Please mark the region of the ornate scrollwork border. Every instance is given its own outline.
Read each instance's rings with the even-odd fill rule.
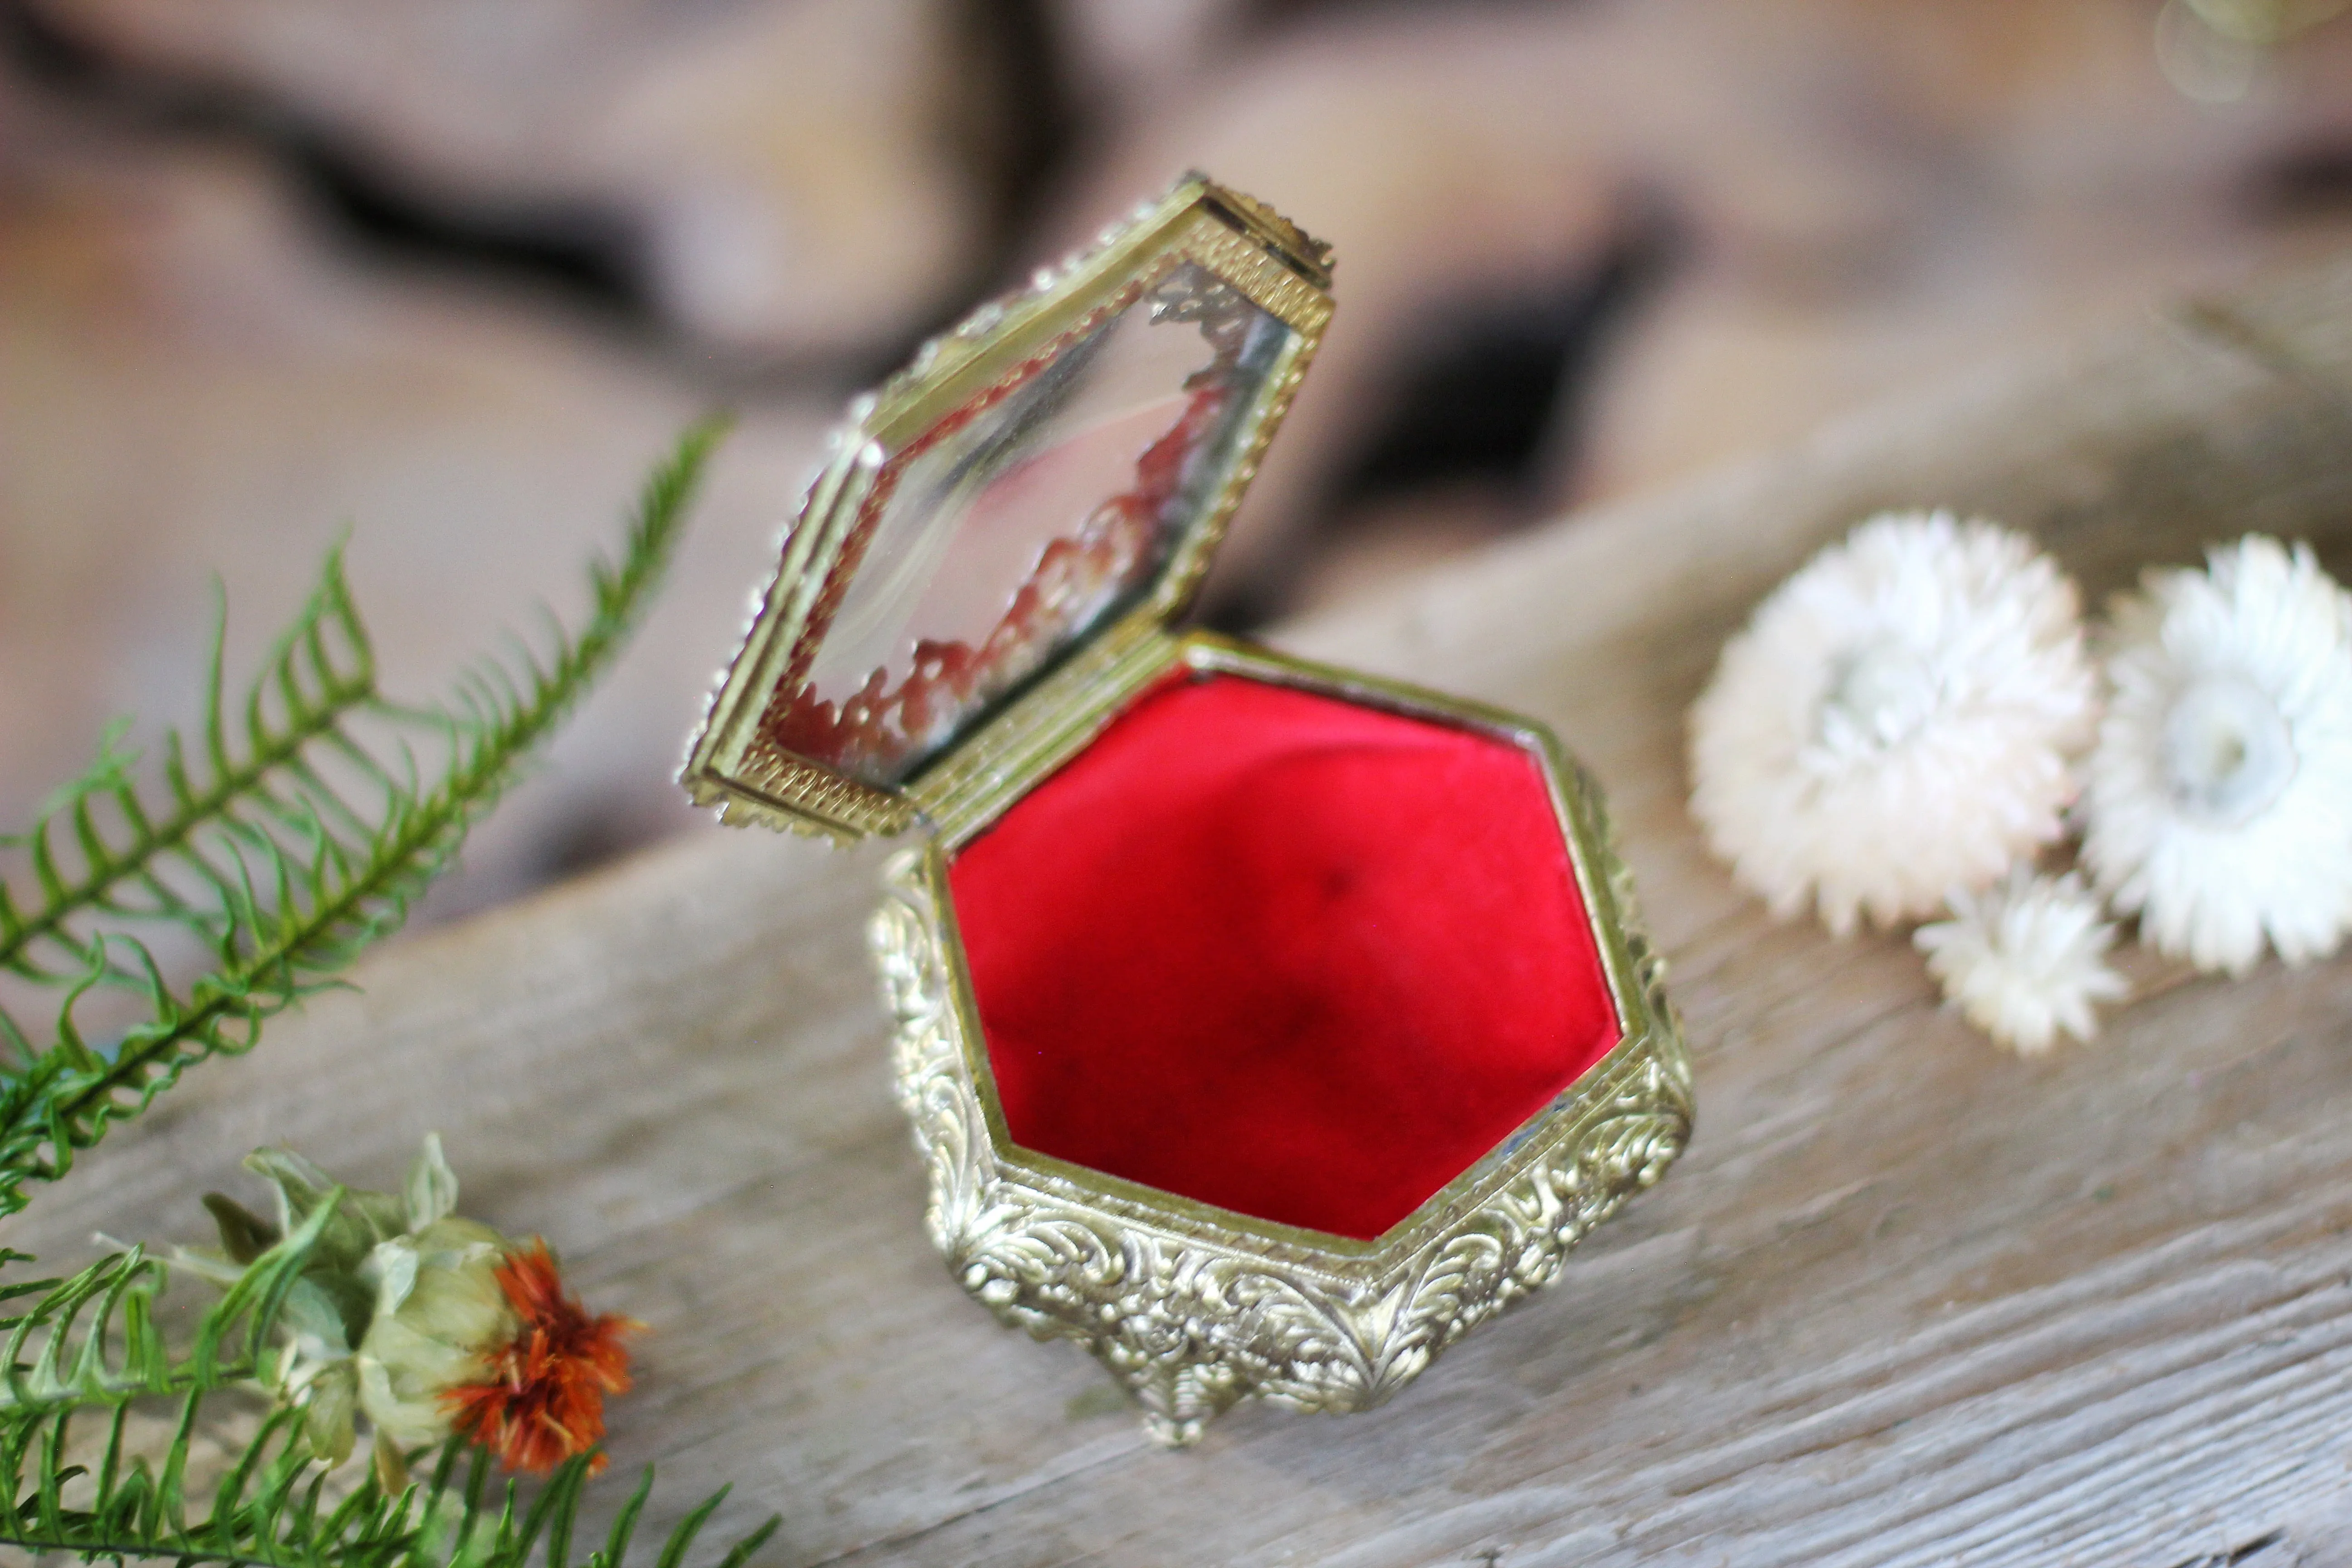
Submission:
[[[1583,858],[1607,896],[1629,962],[1619,994],[1628,1026],[1622,1044],[1511,1144],[1429,1201],[1423,1213],[1376,1245],[1328,1252],[1255,1240],[1219,1211],[1167,1194],[1146,1214],[1079,1173],[1040,1170],[1000,1142],[976,1076],[983,1060],[954,956],[942,853],[936,845],[894,857],[868,932],[896,1027],[896,1086],[929,1175],[929,1231],[961,1284],[1009,1327],[1081,1342],[1139,1402],[1150,1435],[1171,1447],[1196,1442],[1207,1422],[1245,1395],[1334,1414],[1381,1404],[1469,1330],[1554,1279],[1581,1237],[1661,1175],[1688,1141],[1694,1113],[1690,1073],[1678,1026],[1663,996],[1664,964],[1638,927],[1630,882],[1590,783],[1571,768],[1566,781]]]

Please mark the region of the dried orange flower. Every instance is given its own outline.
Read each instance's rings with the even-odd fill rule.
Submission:
[[[508,1253],[496,1270],[496,1280],[520,1325],[519,1333],[489,1355],[490,1379],[450,1387],[440,1395],[455,1427],[492,1450],[509,1468],[546,1473],[566,1459],[592,1449],[604,1434],[604,1396],[630,1387],[623,1335],[644,1329],[636,1321],[611,1314],[592,1317],[564,1292],[554,1259],[541,1240]],[[599,1453],[591,1469],[602,1470],[607,1460]]]
[[[406,1486],[406,1454],[459,1433],[495,1453],[508,1468],[544,1473],[594,1448],[604,1433],[604,1398],[630,1387],[624,1336],[645,1326],[620,1315],[591,1316],[564,1291],[555,1259],[542,1239],[519,1242],[454,1213],[459,1186],[436,1136],[428,1133],[401,1194],[345,1189],[303,1158],[281,1149],[257,1150],[247,1163],[278,1190],[275,1223],[215,1194],[205,1199],[223,1237],[220,1250],[174,1249],[173,1261],[228,1289],[265,1251],[330,1203],[335,1205],[278,1317],[281,1348],[264,1379],[281,1401],[301,1409],[310,1455],[332,1467],[351,1455],[359,1416],[373,1426],[374,1466],[388,1495]]]

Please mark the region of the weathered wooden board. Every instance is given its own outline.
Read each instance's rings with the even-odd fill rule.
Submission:
[[[1286,646],[1528,709],[1556,724],[1609,785],[1697,1053],[1701,1129],[1679,1169],[1590,1243],[1558,1289],[1470,1341],[1388,1408],[1339,1420],[1244,1408],[1187,1455],[1151,1450],[1079,1353],[1003,1332],[949,1282],[920,1235],[920,1180],[886,1085],[884,1032],[859,946],[876,857],[719,828],[535,901],[396,946],[244,1060],[209,1067],[39,1201],[7,1239],[66,1261],[89,1233],[196,1235],[195,1196],[257,1142],[289,1141],[358,1179],[389,1184],[421,1131],[440,1127],[483,1218],[553,1240],[592,1301],[646,1319],[639,1390],[617,1406],[616,1457],[663,1461],[669,1513],[722,1479],[738,1487],[721,1525],[782,1510],[777,1563],[2352,1563],[2352,960],[2223,984],[2140,965],[2151,994],[2116,1015],[2101,1046],[2022,1064],[1943,1014],[1907,945],[1769,923],[1704,856],[1681,805],[1680,716],[1728,630],[1770,584],[1866,509],[1918,502],[1981,510],[2038,531],[2097,595],[2244,528],[2314,536],[2338,572],[2352,568],[2352,263],[2242,300],[2201,307],[1844,426],[1776,458],[1673,495],[1580,518],[1380,604],[1287,630]]]

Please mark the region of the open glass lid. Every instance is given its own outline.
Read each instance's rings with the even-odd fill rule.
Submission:
[[[841,837],[897,830],[914,816],[908,786],[1017,704],[1049,672],[1085,650],[1150,635],[1183,611],[1329,316],[1328,252],[1259,204],[1194,176],[1014,298],[983,307],[875,394],[860,398],[784,542],[779,573],[691,750],[683,781],[700,803]]]

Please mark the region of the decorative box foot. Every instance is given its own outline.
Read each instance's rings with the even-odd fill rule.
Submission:
[[[1205,1428],[1205,1420],[1202,1418],[1181,1420],[1148,1411],[1141,1419],[1146,1435],[1161,1447],[1171,1449],[1189,1448],[1198,1442]]]
[[[1198,1443],[1209,1422],[1236,1403],[1241,1392],[1222,1367],[1195,1365],[1174,1367],[1158,1363],[1139,1377],[1114,1365],[1110,1369],[1124,1381],[1141,1409],[1144,1431],[1154,1442],[1167,1448],[1185,1448]]]

